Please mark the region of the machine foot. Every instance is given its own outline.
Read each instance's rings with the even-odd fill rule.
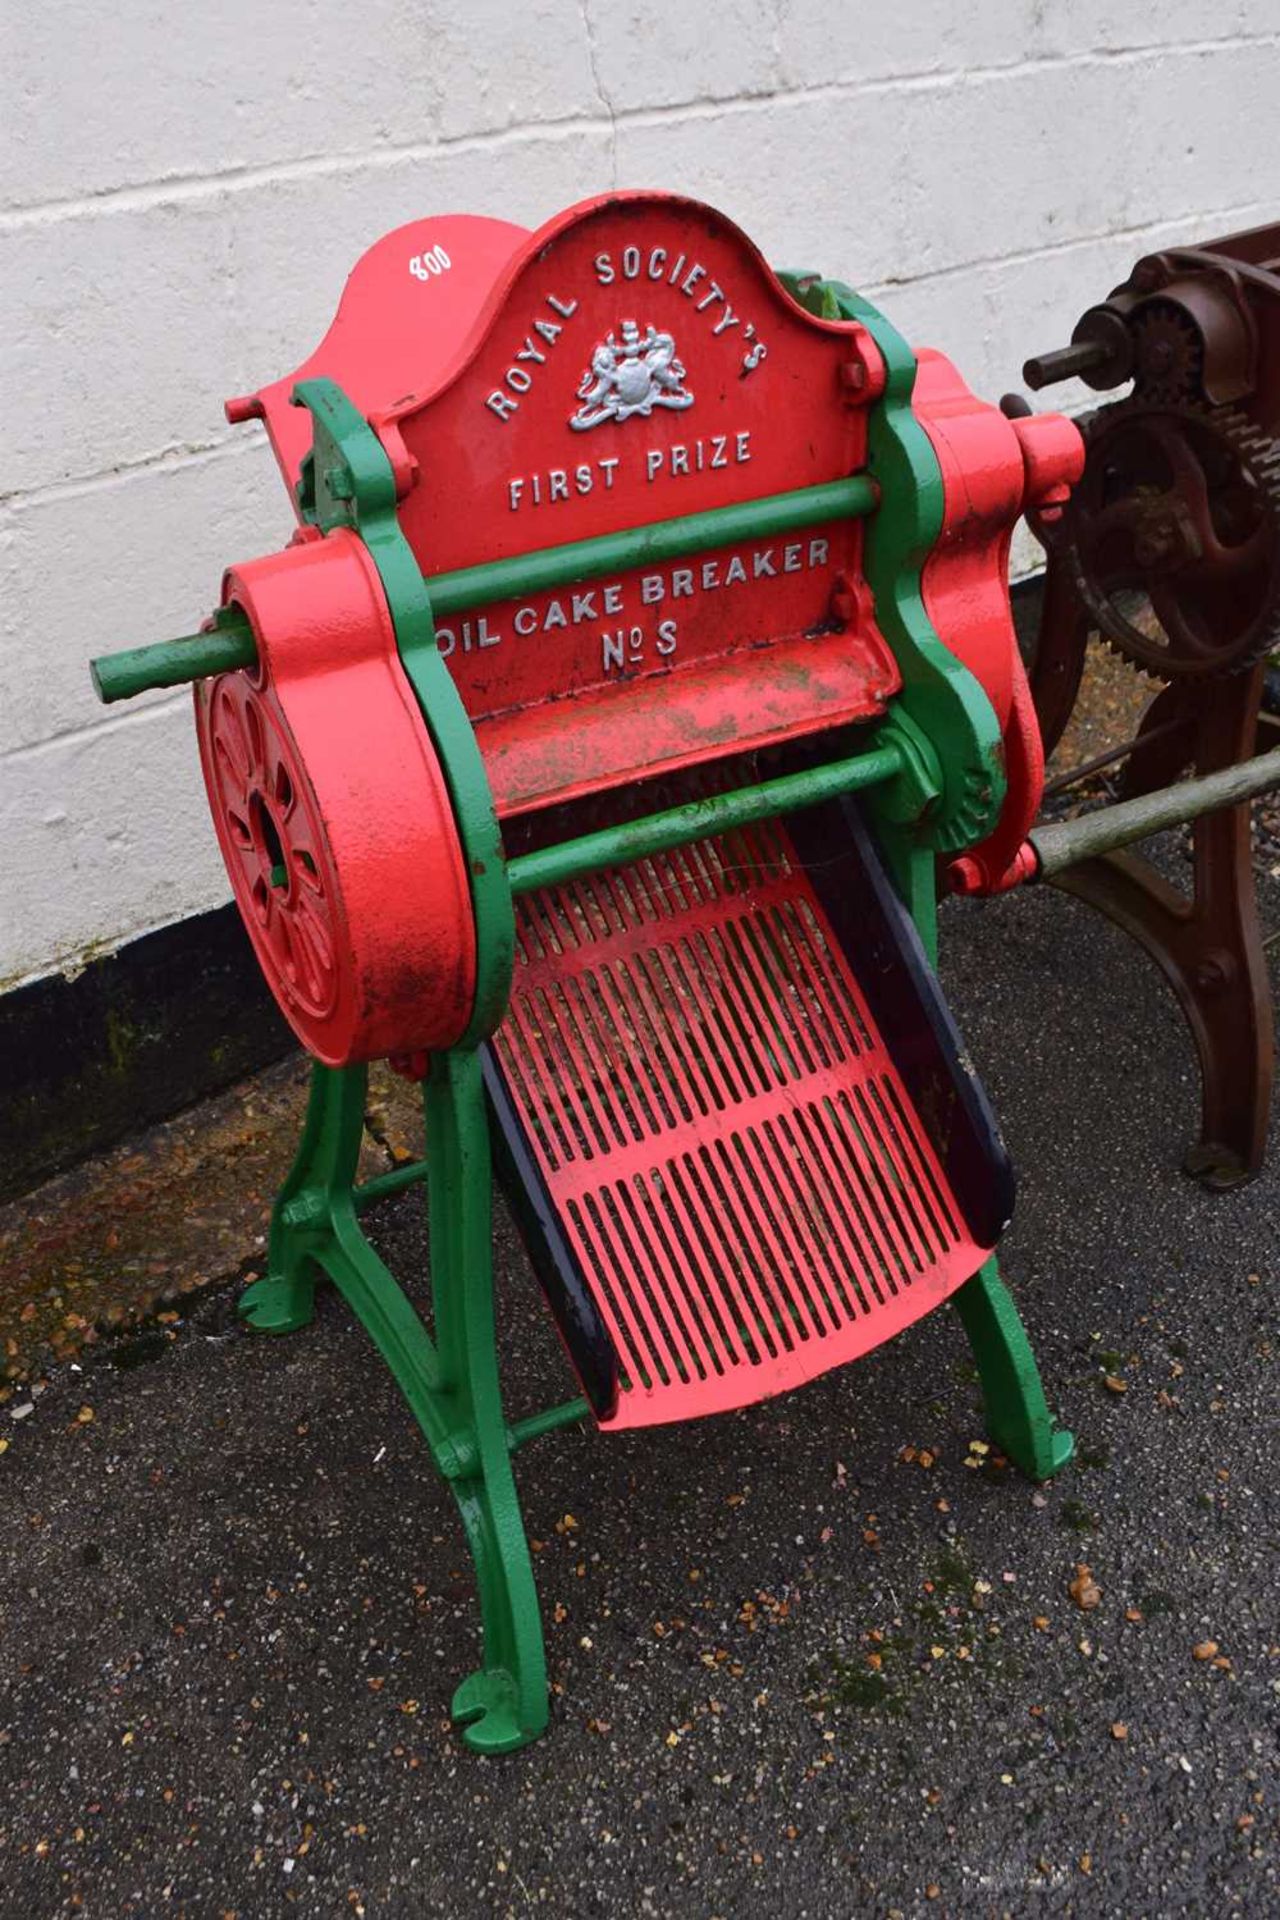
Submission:
[[[531,1743],[543,1730],[543,1726],[528,1728],[521,1726],[518,1711],[518,1688],[513,1678],[503,1670],[484,1668],[473,1672],[456,1688],[451,1705],[452,1718],[461,1726],[463,1742],[472,1750],[482,1753],[509,1753]]]
[[[237,1304],[238,1315],[247,1326],[257,1332],[280,1334],[296,1331],[310,1324],[314,1317],[315,1280],[309,1277],[268,1275],[246,1287]]]
[[[1183,1171],[1208,1190],[1218,1192],[1227,1191],[1251,1181],[1255,1176],[1254,1171],[1235,1150],[1220,1143],[1202,1140],[1186,1152],[1182,1163]]]

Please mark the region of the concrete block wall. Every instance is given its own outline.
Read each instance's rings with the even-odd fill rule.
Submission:
[[[291,518],[259,431],[225,426],[220,402],[293,366],[324,332],[349,266],[390,226],[427,212],[488,211],[533,225],[575,198],[613,184],[678,186],[737,217],[778,265],[816,266],[859,284],[918,342],[940,346],[992,397],[1015,382],[1027,351],[1061,343],[1082,302],[1108,287],[1144,247],[1264,220],[1280,209],[1280,10],[1265,0],[987,0],[979,7],[927,0],[370,0],[360,9],[292,0],[222,0],[219,7],[54,0],[34,12],[7,11],[0,47],[0,390],[4,398],[0,524],[0,987],[82,964],[93,953],[228,897],[203,801],[186,693],[157,695],[117,713],[94,704],[84,666],[91,653],[191,629],[214,601],[222,563],[279,545]]]

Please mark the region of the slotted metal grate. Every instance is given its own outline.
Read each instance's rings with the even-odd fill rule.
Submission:
[[[516,987],[495,1049],[561,1222],[616,1347],[622,1379],[618,1407],[604,1425],[633,1426],[724,1410],[788,1389],[886,1340],[973,1274],[986,1254],[972,1239],[855,978],[783,829],[769,823],[528,896],[519,905]]]

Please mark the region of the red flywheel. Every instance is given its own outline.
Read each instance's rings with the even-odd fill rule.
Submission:
[[[259,668],[200,682],[195,690],[200,751],[214,822],[236,900],[272,993],[304,1046],[329,1065],[454,1044],[468,1025],[475,989],[475,933],[466,871],[444,775],[398,657],[391,622],[375,567],[357,537],[340,531],[231,571],[223,599],[237,604],[252,622]]]
[[[208,705],[209,773],[215,787],[210,796],[226,832],[244,873],[235,893],[267,956],[279,995],[306,1020],[323,1020],[332,1012],[339,990],[337,963],[342,934],[335,921],[336,878],[314,799],[287,732],[272,705],[245,674],[224,675],[216,682]]]

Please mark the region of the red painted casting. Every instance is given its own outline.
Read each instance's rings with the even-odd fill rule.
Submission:
[[[405,1047],[446,1048],[465,1030],[475,989],[474,931],[466,876],[444,779],[401,665],[377,570],[358,537],[339,531],[230,571],[223,599],[239,606],[252,621],[260,669],[199,682],[195,694],[201,758],[218,838],[242,915],[271,989],[302,1044],[328,1065],[342,1065]]]
[[[622,193],[580,203],[530,235],[499,221],[422,222],[386,237],[355,268],[330,335],[302,369],[233,407],[262,413],[291,478],[306,440],[286,396],[303,374],[330,374],[371,414],[400,479],[402,525],[427,575],[846,477],[865,465],[866,409],[884,388],[883,360],[861,325],[815,320],[788,296],[750,240],[725,217],[680,196]],[[878,717],[902,682],[861,583],[862,524],[851,520],[733,546],[439,619],[438,637],[476,728],[499,812],[505,816],[839,724]],[[441,242],[452,265],[425,279],[409,270]]]
[[[1084,452],[1079,430],[1059,414],[1012,420],[972,394],[950,361],[928,349],[920,351],[913,406],[940,463],[944,490],[944,528],[925,566],[922,587],[928,617],[951,651],[972,671],[991,700],[1002,728],[1008,789],[999,824],[987,841],[950,865],[949,880],[955,890],[967,893],[999,893],[1029,877],[1023,843],[1039,812],[1045,770],[1040,730],[1013,630],[1008,597],[1008,560],[1013,529],[1023,511],[1046,505],[1051,512],[1083,470]]]
[[[409,481],[400,518],[425,570],[452,569],[846,477],[865,465],[866,407],[883,390],[883,361],[863,327],[816,320],[793,303],[750,241],[724,216],[676,196],[623,193],[576,205],[526,239],[503,269],[458,366],[374,419],[393,460]],[[839,596],[842,582],[861,578],[862,525],[850,520],[588,582],[580,593],[557,589],[440,622],[440,641],[475,724],[500,812],[508,814],[880,712],[901,681],[863,593]],[[846,631],[843,643],[813,645],[821,628]]]
[[[750,241],[724,216],[679,196],[616,194],[580,203],[531,234],[505,222],[457,216],[413,223],[386,236],[356,265],[327,338],[300,370],[229,409],[264,417],[286,476],[295,479],[310,423],[286,402],[297,377],[335,377],[373,421],[397,473],[402,527],[428,577],[848,477],[866,466],[867,408],[884,390],[884,361],[861,324],[819,320],[793,302]],[[474,724],[499,815],[509,817],[881,714],[902,683],[862,578],[863,522],[845,518],[437,616],[437,637]],[[464,904],[450,933],[445,899],[463,901],[454,828],[422,726],[407,712],[381,595],[371,590],[371,625],[330,676],[324,642],[296,649],[288,694],[276,683],[282,636],[328,617],[320,594],[252,609],[267,680],[252,698],[242,687],[209,695],[225,746],[211,791],[238,895],[280,1001],[307,1043],[332,1060],[443,1044],[472,988],[471,919]],[[914,405],[942,468],[945,522],[921,582],[933,626],[988,692],[1003,729],[1009,791],[997,832],[951,867],[951,884],[968,892],[1012,885],[1044,777],[1039,736],[1009,618],[1006,576],[1010,529],[1026,505],[1052,506],[1080,469],[1079,435],[1058,417],[1011,422],[972,394],[945,358],[921,353]],[[287,838],[321,839],[334,863],[308,891]],[[320,834],[304,796],[321,744],[330,755]],[[289,752],[305,687],[329,715],[308,715],[308,746]],[[416,885],[401,886],[393,852],[411,839],[421,852]],[[293,811],[271,811],[270,784],[279,765],[299,798]],[[360,891],[378,935],[342,915],[346,892]],[[436,870],[449,876],[434,914],[419,887]],[[310,580],[315,562],[285,557],[285,581]],[[226,743],[244,737],[265,759],[233,762]],[[365,882],[376,870],[387,890],[380,902]],[[290,877],[283,895],[269,875],[280,863]],[[353,796],[377,784],[381,808]]]
[[[335,318],[318,349],[292,373],[251,395],[228,400],[225,413],[233,421],[263,417],[283,475],[291,489],[298,479],[301,462],[311,443],[311,416],[288,403],[295,383],[320,374],[335,380],[361,412],[371,412],[439,377],[458,354],[498,274],[528,230],[502,220],[465,214],[415,221],[389,232],[364,253],[350,274]]]

